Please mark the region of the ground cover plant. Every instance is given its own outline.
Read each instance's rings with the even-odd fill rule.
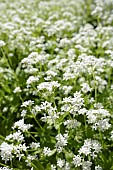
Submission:
[[[0,3],[0,92],[0,170],[82,170],[113,170],[113,0],[58,0],[22,0],[18,1],[12,0],[1,0]]]

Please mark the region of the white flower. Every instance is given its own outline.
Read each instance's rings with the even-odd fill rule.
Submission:
[[[39,80],[39,76],[30,76],[27,80],[26,85],[27,83],[27,87],[30,87],[31,84],[35,82],[38,82]]]
[[[41,105],[40,109],[45,110],[49,110],[52,106],[51,107],[52,103],[45,101],[46,102],[42,102]],[[39,110],[39,109],[38,108],[38,110]]]
[[[65,164],[65,160],[62,160],[60,157],[57,162],[57,166],[61,168],[63,168],[63,167]]]
[[[113,91],[113,85],[112,83],[111,88]]]
[[[74,97],[72,98],[71,96],[67,97],[64,98],[62,102],[62,103],[66,103],[67,104],[63,106],[60,108],[64,111],[69,111],[70,113],[75,115],[77,111],[79,111],[82,106],[84,106],[84,98],[81,97],[82,94],[80,92],[76,92],[75,94],[74,92]]]
[[[8,108],[9,107],[4,107],[2,111],[5,112],[7,112]]]
[[[109,119],[104,119],[97,121],[93,126],[92,124],[92,129],[98,130],[96,129],[98,129],[104,132],[106,130],[108,130],[111,126],[111,124],[109,124]]]
[[[42,90],[46,90],[50,92],[52,92],[53,88],[57,88],[61,85],[56,81],[52,81],[54,82],[44,82],[40,83],[37,87],[39,91]]]
[[[113,139],[113,129],[111,132],[111,137],[110,137],[112,141]]]
[[[102,108],[100,108],[98,109],[92,109],[88,111],[87,112],[86,114],[88,119],[88,123],[94,123],[93,127],[95,128],[93,129],[97,129],[98,126],[102,131],[103,131],[108,128],[110,127],[109,120],[110,119],[105,119],[103,118],[110,117],[110,115],[109,111],[106,110]],[[98,107],[97,106],[97,105],[94,106]],[[99,107],[101,106],[99,106],[98,104]]]
[[[93,157],[93,156],[97,156],[95,154],[100,152],[101,150],[101,144],[96,140],[87,139],[84,141],[84,145],[80,148],[78,152],[79,152],[80,155],[83,154],[87,156],[89,155]]]
[[[92,90],[88,84],[87,83],[83,83],[81,84],[82,88],[81,89],[83,93],[87,93],[87,92]]]
[[[76,57],[75,52],[76,51],[72,48],[73,49],[69,49],[69,52],[68,50],[67,54],[71,59],[74,59]]]
[[[6,45],[6,43],[4,41],[0,40],[0,47],[2,47]]]
[[[7,167],[0,167],[0,170],[13,170],[11,167],[11,169]]]
[[[87,109],[85,108],[80,109],[78,112],[80,115],[85,115],[83,114],[87,113]]]
[[[74,155],[73,162],[73,163],[75,166],[76,167],[80,166],[81,164],[82,166],[82,159],[80,155]]]
[[[51,170],[56,170],[56,166],[52,164],[51,166]]]
[[[37,155],[28,155],[26,160],[24,161],[28,164],[26,165],[31,167],[31,162],[32,160],[36,160],[37,159]],[[34,169],[32,168],[31,168],[32,170]]]
[[[43,109],[39,106],[37,105],[35,106],[34,106],[31,112],[33,113],[31,114],[37,115],[38,113],[39,112]]]
[[[27,112],[26,110],[22,110],[21,115],[23,117],[25,117]]]
[[[83,163],[82,161],[82,166],[83,170],[91,170],[91,168],[92,162],[88,161],[84,161]]]
[[[99,166],[95,166],[95,170],[102,170],[102,167],[98,165]]]
[[[102,7],[97,6],[95,9],[95,11],[94,9],[91,13],[91,15],[98,15],[98,13],[102,13]]]
[[[65,95],[66,93],[66,95],[71,91],[73,87],[71,86],[63,86],[62,88],[64,92]]]
[[[0,154],[2,158],[3,161],[4,159],[5,163],[8,161],[12,161],[12,160],[14,156],[12,154],[14,148],[13,144],[8,144],[5,142],[3,142],[0,146],[0,152],[1,150]]]
[[[95,103],[93,102],[95,101],[93,97],[89,99],[88,100],[89,104]]]
[[[83,146],[78,150],[80,151],[78,151],[81,156],[82,152],[83,154],[87,156],[87,155],[91,154],[91,139],[86,139]]]
[[[40,147],[40,143],[38,142],[39,143],[33,142],[30,144],[30,147],[33,149],[38,149]]]
[[[60,42],[59,46],[61,47],[65,47],[65,46],[70,44],[71,42],[69,39],[65,38],[64,38],[60,40]]]
[[[70,164],[67,162],[65,162],[65,166],[64,166],[63,170],[70,170]]]
[[[19,131],[18,131],[14,133],[7,136],[6,135],[6,140],[14,140],[12,141],[17,140],[19,142],[20,142],[24,141],[24,137],[22,133]]]
[[[22,90],[21,91],[20,87],[16,87],[13,92],[16,93],[20,93]]]
[[[21,107],[25,107],[30,106],[34,104],[34,101],[29,100],[24,102],[23,102],[21,106]]]
[[[105,110],[103,110],[103,106],[102,103],[95,103],[94,106],[94,108],[99,109],[100,109],[99,112],[101,112],[101,110],[105,112],[104,113],[109,111]]]
[[[51,70],[49,70],[46,72],[47,75],[48,76],[43,79],[48,80],[49,80],[57,75],[57,73]]]
[[[24,153],[22,153],[23,151],[26,152],[28,150],[26,149],[30,147],[27,147],[25,143],[24,144],[14,145],[14,154],[17,155],[15,156],[19,158],[20,161],[21,159],[24,155]]]
[[[67,145],[68,141],[67,142],[68,138],[68,134],[61,135],[63,134],[59,133],[56,137],[57,142],[56,145],[57,150],[59,153],[62,152],[63,147]]]
[[[76,128],[82,124],[76,120],[67,120],[64,122],[64,126],[65,125],[67,129],[71,129]]]
[[[92,140],[92,148],[94,151],[94,153],[99,153],[101,151],[101,147],[102,148],[100,143],[96,140]]]
[[[45,156],[51,156],[52,150],[51,152],[50,148],[46,147],[44,147],[43,152]]]
[[[27,130],[33,126],[29,124],[24,124],[24,119],[22,119],[14,123],[13,128],[12,126],[13,129],[17,128],[23,131],[23,132]]]

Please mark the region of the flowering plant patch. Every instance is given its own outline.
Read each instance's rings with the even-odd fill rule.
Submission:
[[[0,12],[1,10],[0,24],[0,115],[0,170],[66,170],[112,170],[113,168],[113,106],[113,7],[113,0],[59,0],[47,0],[43,1],[39,0],[23,0],[17,1],[11,0],[0,1]]]

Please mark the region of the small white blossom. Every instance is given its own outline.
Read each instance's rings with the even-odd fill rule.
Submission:
[[[25,117],[27,112],[26,110],[22,110],[21,115],[23,117]]]
[[[76,128],[82,124],[76,120],[67,120],[64,122],[64,126],[65,125],[67,129],[71,129]]]
[[[66,93],[66,95],[71,91],[73,87],[71,86],[63,86],[62,88],[64,92],[65,95]]]
[[[14,133],[7,136],[6,135],[6,140],[12,140],[10,141],[14,140],[13,141],[15,140],[19,142],[23,142],[24,141],[24,137],[22,133],[18,130],[18,131]]]
[[[32,127],[32,125],[28,124],[24,124],[24,119],[22,119],[14,123],[13,128],[12,126],[13,129],[18,128],[18,129],[24,131],[22,132],[26,131]]]
[[[96,140],[87,139],[84,141],[84,145],[80,148],[78,152],[79,152],[80,155],[83,154],[87,156],[89,155],[93,156],[95,154],[99,153],[101,151],[101,147],[100,143]]]
[[[34,103],[34,101],[29,100],[24,102],[23,102],[21,106],[21,107],[25,107],[32,106]]]
[[[56,138],[57,141],[56,146],[57,150],[59,153],[62,152],[63,147],[66,146],[67,146],[68,140],[67,142],[68,138],[68,134],[66,134],[62,135],[61,133],[57,135]]]
[[[81,84],[82,88],[81,89],[83,93],[87,93],[89,91],[90,92],[92,90],[88,84],[87,83],[83,83]]]
[[[112,141],[113,139],[113,129],[111,132],[111,137],[110,137]]]
[[[91,168],[92,162],[88,161],[84,161],[83,163],[82,161],[82,169],[85,170],[91,170]]]
[[[0,170],[13,170],[11,167],[11,169],[7,167],[0,167]]]
[[[61,86],[60,85],[57,81],[52,81],[54,82],[44,82],[40,83],[37,87],[39,91],[42,90],[49,90],[47,91],[52,92],[53,88],[57,88]]]
[[[40,143],[38,142],[39,143],[33,142],[30,144],[30,147],[33,149],[38,149],[40,147]]]
[[[6,45],[6,43],[4,41],[0,40],[0,47],[2,47]]]
[[[73,162],[72,162],[75,166],[76,167],[83,165],[82,164],[82,159],[80,155],[74,155]]]
[[[30,76],[27,80],[26,85],[27,83],[27,87],[30,87],[31,84],[39,81],[39,76]]]
[[[29,147],[28,148],[24,142],[23,144],[15,145],[14,146],[14,154],[17,155],[15,156],[19,158],[20,161],[21,159],[24,155],[22,152],[24,151],[25,153]]]
[[[95,166],[95,170],[102,170],[102,167],[98,165],[99,166]]]
[[[80,115],[83,115],[87,113],[87,109],[85,108],[80,109],[78,112]]]
[[[65,160],[62,160],[60,157],[57,162],[57,166],[61,168],[63,168],[63,167],[65,164]]]
[[[111,126],[110,122],[109,124],[109,119],[103,119],[101,120],[100,120],[93,125],[92,124],[92,129],[98,130],[96,129],[98,129],[104,132],[106,130],[108,130]]]
[[[45,156],[51,156],[52,150],[51,152],[50,148],[46,147],[44,147],[43,152]]]
[[[31,167],[31,161],[33,160],[37,160],[37,155],[28,155],[26,160],[24,161],[28,164],[26,165]],[[33,170],[32,167],[31,169]]]
[[[51,166],[51,170],[56,170],[56,166],[52,164]]]
[[[16,87],[13,92],[16,93],[20,93],[22,90],[21,91],[20,87]]]
[[[87,156],[87,155],[91,154],[91,139],[87,139],[86,141],[85,139],[84,145],[79,149],[79,153],[80,155],[83,154]]]
[[[12,161],[12,160],[14,156],[12,154],[14,148],[13,144],[8,144],[5,142],[3,142],[0,146],[0,152],[1,150],[0,154],[3,161],[4,159],[5,163],[8,161]]]

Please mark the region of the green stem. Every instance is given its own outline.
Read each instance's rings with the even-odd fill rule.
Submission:
[[[5,167],[9,167],[10,168],[9,166],[2,163],[0,163],[1,166]]]
[[[2,48],[1,49],[1,50],[3,57],[6,61],[8,65],[8,67],[12,70],[11,66],[10,65],[9,61],[4,52]]]
[[[102,148],[104,148],[104,142],[103,144],[102,134],[99,128],[99,133],[102,145]]]
[[[34,115],[33,114],[34,119],[42,131],[43,131],[43,128],[42,127]]]
[[[33,137],[35,136],[31,136],[33,135],[28,131],[27,132],[35,142],[39,142]]]
[[[3,49],[5,50],[3,51],[2,47],[1,50],[4,60],[6,60],[8,66],[11,70],[15,79],[16,82],[18,82],[18,78],[11,66],[11,62],[9,58],[7,56],[6,58],[5,52],[3,52],[7,50]]]
[[[19,97],[23,104],[23,102],[24,102],[20,94],[19,93]]]
[[[93,71],[93,75],[94,83],[95,95],[95,102],[97,102],[97,91],[96,82],[94,70]]]
[[[5,136],[4,138],[1,134],[0,136],[0,140],[1,139],[5,140]]]
[[[84,114],[84,118],[85,128],[85,134],[87,137],[87,127],[86,120],[86,116]]]

